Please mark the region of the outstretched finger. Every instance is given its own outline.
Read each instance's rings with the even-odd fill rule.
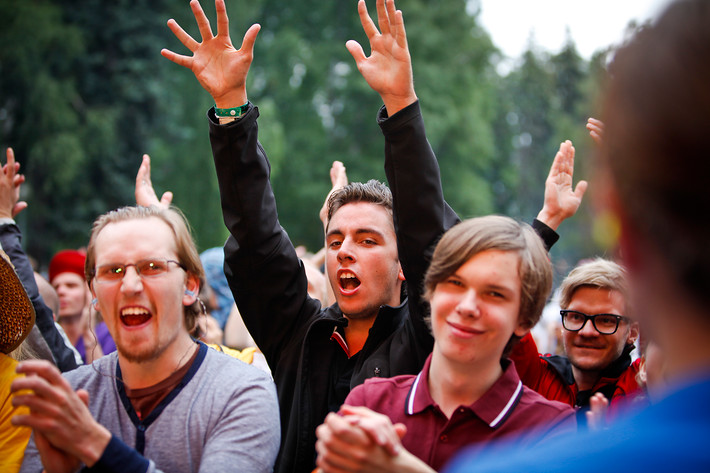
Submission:
[[[229,21],[224,0],[216,0],[215,4],[217,19],[217,36],[229,36]]]
[[[248,51],[251,56],[253,56],[253,52],[256,39],[259,32],[261,28],[261,24],[255,23],[247,30],[243,38],[241,48],[240,46],[240,51],[244,52]]]
[[[6,159],[7,161],[5,166],[3,166],[3,171],[7,173],[8,177],[14,179],[15,174],[19,168],[17,166],[14,155],[14,150],[9,146],[6,151]]]
[[[198,0],[191,0],[190,5],[194,15],[203,41],[208,40],[213,38],[211,27],[209,21],[202,8]]]
[[[161,55],[167,59],[181,66],[191,69],[193,62],[193,58],[188,56],[181,55],[167,49],[161,49]]]
[[[404,49],[408,49],[407,42],[406,32],[403,19],[403,14],[401,10],[397,10],[394,14],[395,32],[395,38],[397,45]]]
[[[390,17],[388,14],[388,11],[393,4],[393,0],[377,0],[376,5],[378,24],[381,34],[386,35],[390,34],[390,22],[394,20],[394,16]]]
[[[179,25],[174,19],[170,19],[167,23],[169,28],[183,45],[193,52],[198,49],[200,44]]]
[[[365,0],[359,0],[358,5],[358,12],[364,32],[370,41],[375,36],[379,33],[367,10]]]

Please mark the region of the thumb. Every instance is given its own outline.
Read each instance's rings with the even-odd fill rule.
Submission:
[[[366,59],[362,46],[358,42],[354,40],[348,40],[346,43],[346,47],[358,65]]]
[[[581,199],[585,193],[588,187],[588,182],[584,180],[580,181],[579,181],[575,189],[574,193],[577,197]]]

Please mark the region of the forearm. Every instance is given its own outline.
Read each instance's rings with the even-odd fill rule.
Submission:
[[[224,125],[217,124],[213,111],[209,111],[210,125],[210,137],[219,186],[224,221],[231,235],[225,247],[225,272],[247,328],[270,362],[277,356],[279,345],[288,337],[307,298],[307,283],[304,270],[286,233],[279,224],[275,200],[269,179],[270,167],[265,152],[258,141],[257,108],[250,104],[247,113],[237,121]]]

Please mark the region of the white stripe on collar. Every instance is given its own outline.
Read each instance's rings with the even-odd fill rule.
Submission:
[[[410,391],[409,396],[407,408],[407,412],[410,416],[414,414],[414,401],[416,390],[420,380],[422,373],[420,372],[417,376]]]
[[[517,387],[515,391],[504,408],[499,414],[489,425],[492,428],[496,428],[500,422],[502,422],[515,403],[518,398],[523,386],[522,382],[520,380]]]

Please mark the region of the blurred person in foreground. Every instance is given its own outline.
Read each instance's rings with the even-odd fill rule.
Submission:
[[[461,456],[448,471],[456,473],[471,471],[495,472],[710,471],[710,449],[706,448],[710,432],[710,316],[710,220],[706,212],[710,205],[707,181],[710,174],[710,142],[707,125],[710,112],[710,3],[706,0],[681,0],[671,3],[657,20],[643,28],[614,55],[602,118],[606,126],[596,185],[603,188],[599,202],[608,219],[618,223],[620,256],[629,273],[632,301],[642,327],[664,352],[666,386],[662,398],[640,412],[599,432],[584,434],[532,450],[491,452],[486,458]]]

